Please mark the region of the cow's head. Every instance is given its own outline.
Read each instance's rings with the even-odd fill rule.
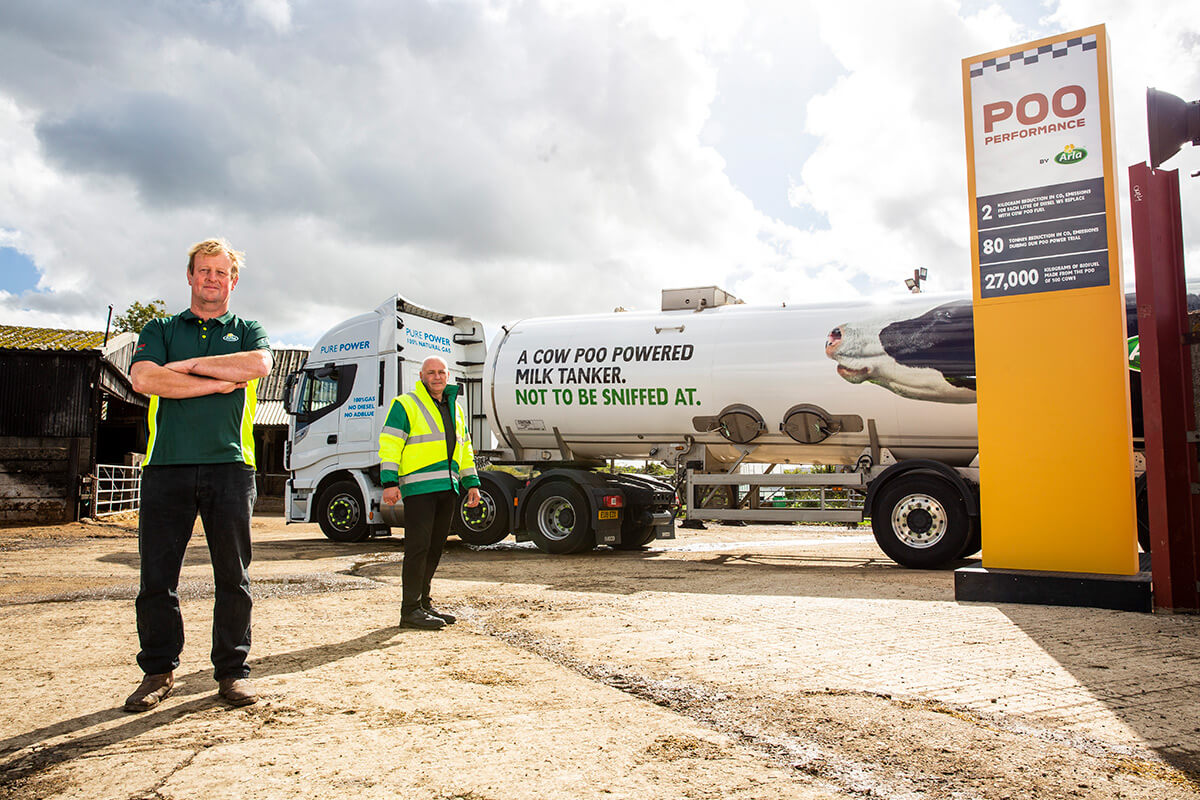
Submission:
[[[826,355],[838,363],[837,373],[851,383],[874,382],[904,397],[942,402],[974,402],[974,359],[972,310],[970,301],[965,300],[940,305],[919,316],[900,320],[886,319],[838,325],[828,334],[825,346]]]

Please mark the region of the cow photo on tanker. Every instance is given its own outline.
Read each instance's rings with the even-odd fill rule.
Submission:
[[[873,383],[905,398],[944,403],[976,403],[973,308],[969,298],[941,303],[916,316],[887,315],[838,325],[830,331],[825,344],[825,355],[836,362],[836,373],[851,384]],[[1140,448],[1144,439],[1138,351],[1138,320],[1134,293],[1126,293],[1125,300],[1130,379],[1131,421],[1135,447]],[[1150,550],[1146,518],[1146,487],[1144,473],[1137,474],[1138,538],[1144,550]],[[1188,312],[1200,310],[1200,294],[1187,294]]]

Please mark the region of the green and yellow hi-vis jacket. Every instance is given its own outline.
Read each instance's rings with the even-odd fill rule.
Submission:
[[[393,399],[379,438],[379,456],[381,463],[381,481],[384,486],[399,485],[403,497],[442,491],[481,486],[474,464],[474,457],[464,414],[456,402],[459,386],[448,385],[444,391],[455,427],[456,443],[452,459],[447,460],[447,446],[442,414],[423,383],[418,383],[411,392]]]

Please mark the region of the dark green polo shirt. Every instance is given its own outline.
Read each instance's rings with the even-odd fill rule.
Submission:
[[[151,395],[148,417],[149,435],[145,465],[207,464],[239,462],[255,466],[253,424],[258,379],[249,382],[246,389],[185,399],[169,399]],[[231,312],[209,320],[202,320],[188,309],[172,317],[152,320],[142,330],[132,362],[147,361],[160,365],[196,357],[219,355],[270,348],[267,334],[258,322],[241,319]]]

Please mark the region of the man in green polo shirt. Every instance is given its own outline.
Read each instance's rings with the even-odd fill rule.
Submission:
[[[191,247],[186,274],[191,291],[190,308],[174,316],[150,321],[141,332],[130,373],[135,390],[150,395],[148,444],[142,472],[139,528],[140,582],[136,611],[140,650],[137,660],[145,675],[138,689],[125,701],[125,711],[145,711],[158,705],[172,690],[184,639],[177,589],[182,562],[198,514],[202,521],[213,567],[215,590],[212,659],[220,696],[232,705],[247,705],[257,700],[246,663],[251,641],[251,594],[247,569],[251,559],[250,520],[255,498],[253,426],[257,381],[270,373],[272,358],[267,335],[257,322],[241,319],[227,309],[245,257],[223,240],[208,239]]]

